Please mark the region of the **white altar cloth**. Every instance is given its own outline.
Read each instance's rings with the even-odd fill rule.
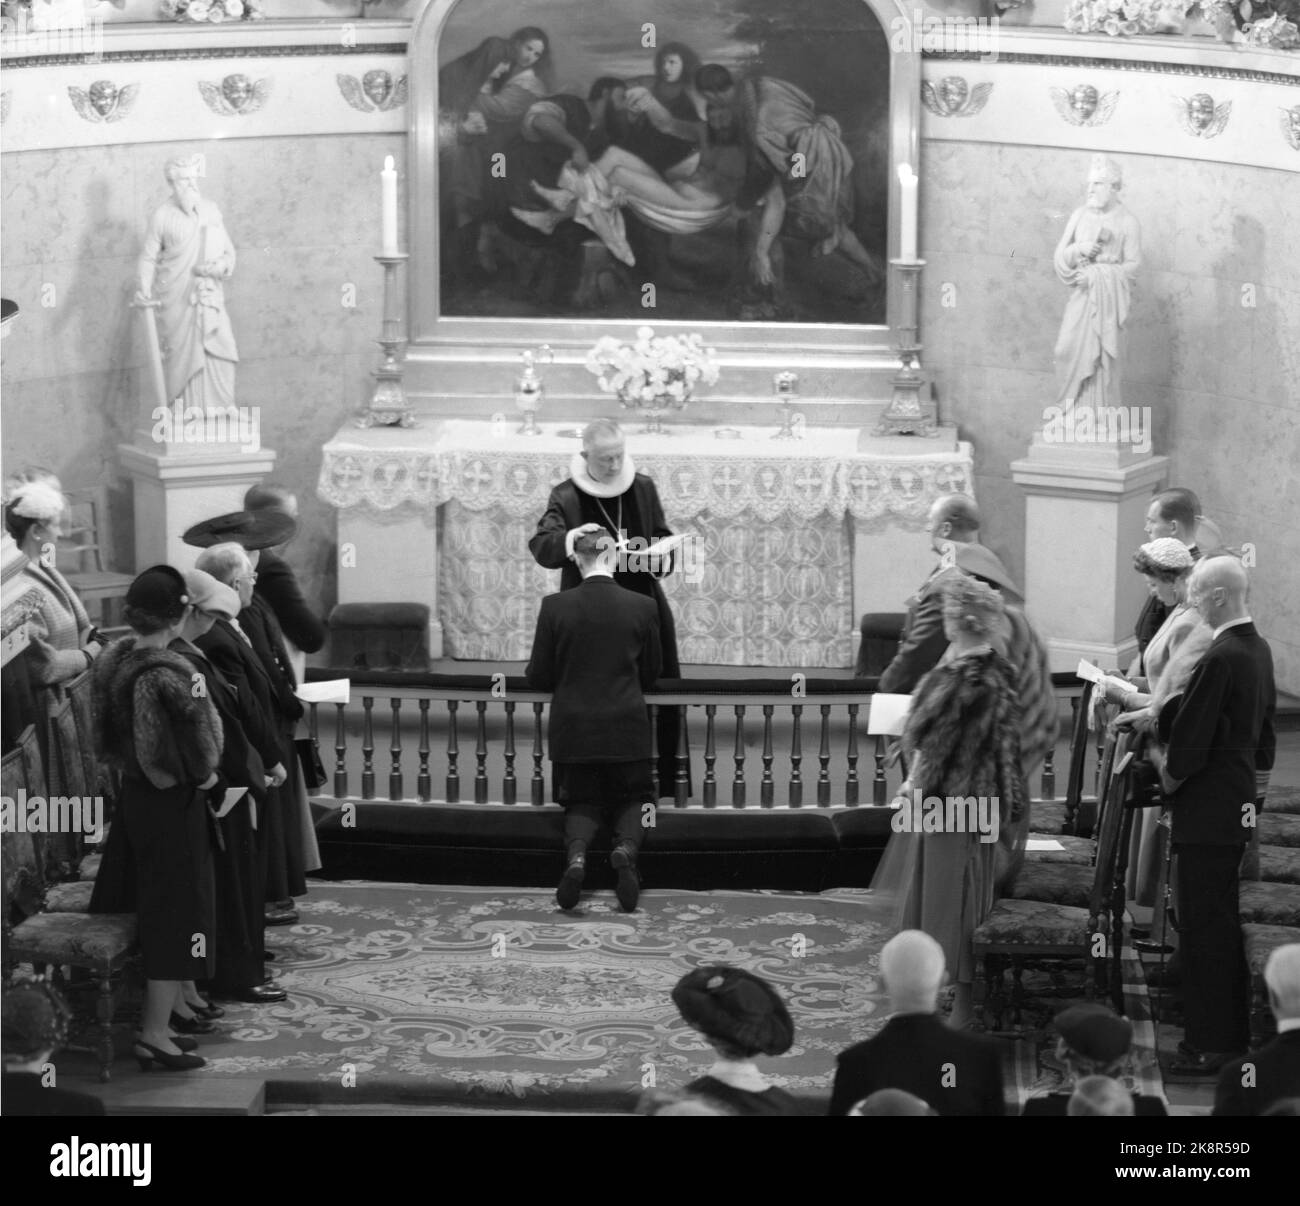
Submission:
[[[642,433],[628,423],[628,448],[639,470],[656,479],[670,528],[697,533],[695,572],[670,576],[664,584],[677,619],[682,663],[823,667],[851,665],[862,580],[891,574],[899,531],[912,543],[934,497],[956,491],[973,493],[971,447],[947,428],[945,441],[896,436],[861,440],[853,428],[803,428],[801,439],[773,440],[773,428],[678,428],[663,436]],[[568,477],[570,457],[581,446],[573,424],[544,424],[542,436],[520,436],[514,415],[504,422],[444,421],[422,428],[346,429],[326,445],[317,494],[340,510],[340,543],[348,532],[390,549],[368,572],[340,572],[340,601],[385,601],[384,582],[407,581],[405,598],[436,599],[437,629],[447,657],[522,661],[528,655],[539,597],[558,585],[558,573],[535,566],[526,546],[554,485]],[[897,610],[915,585],[910,576],[887,590],[888,607]],[[873,557],[868,548],[876,532],[885,540]],[[413,590],[426,563],[422,593]]]

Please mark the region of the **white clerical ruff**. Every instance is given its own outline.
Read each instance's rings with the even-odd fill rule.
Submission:
[[[584,456],[579,452],[573,455],[570,467],[572,480],[579,490],[594,497],[607,499],[621,496],[632,486],[636,470],[631,455],[625,454],[620,472],[610,482],[599,482],[590,475]]]

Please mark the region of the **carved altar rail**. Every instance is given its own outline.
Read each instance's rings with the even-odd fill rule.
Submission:
[[[350,705],[309,705],[309,731],[319,750],[330,720],[319,709],[333,707],[333,769],[329,784],[313,795],[319,800],[376,800],[383,755],[375,735],[388,736],[387,801],[461,803],[462,785],[475,804],[543,806],[547,801],[549,770],[545,769],[544,714],[550,693],[513,689],[484,675],[481,687],[416,685],[395,682],[353,683],[353,700],[360,699],[360,792],[353,792],[348,727]],[[807,694],[795,698],[790,690],[718,693],[683,690],[646,694],[653,716],[664,706],[679,707],[682,729],[698,742],[703,724],[703,777],[688,797],[690,757],[680,742],[672,802],[674,807],[846,807],[887,804],[887,739],[864,733],[873,690],[818,694],[809,683]],[[446,764],[442,797],[434,796],[434,726]],[[1054,754],[1050,752],[1041,772],[1041,799],[1055,800]],[[772,767],[778,756],[788,759],[789,772],[780,795]],[[858,768],[868,744],[872,766],[869,784],[864,784]],[[495,793],[487,764],[493,754],[503,766]],[[489,721],[505,729],[496,748],[489,739]],[[761,750],[746,750],[746,735],[761,733]],[[775,736],[788,730],[789,742],[778,752]],[[832,768],[832,734],[841,748]],[[419,733],[413,745],[403,725]],[[817,752],[805,757],[805,739]],[[657,725],[651,725],[653,744],[657,747]],[[309,672],[309,679],[329,676],[323,672]]]

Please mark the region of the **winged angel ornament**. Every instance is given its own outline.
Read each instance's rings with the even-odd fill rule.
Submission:
[[[1088,84],[1080,84],[1070,89],[1052,86],[1049,90],[1054,106],[1063,120],[1074,126],[1092,127],[1106,124],[1112,115],[1119,96],[1119,91],[1100,93],[1096,87]]]
[[[987,103],[993,87],[992,82],[980,83],[971,88],[964,77],[949,76],[941,79],[936,86],[928,81],[922,81],[922,101],[931,112],[940,117],[969,117],[980,113]]]
[[[110,80],[97,80],[84,90],[75,86],[69,86],[68,91],[75,110],[82,119],[94,123],[119,121],[128,116],[138,98],[140,87],[139,83],[126,85],[120,88]]]
[[[199,81],[198,86],[205,102],[211,111],[222,116],[253,114],[261,110],[269,97],[271,89],[271,79],[263,79],[254,81],[244,74],[237,73],[225,76],[219,84],[208,81]]]
[[[367,113],[390,110],[405,105],[407,98],[407,77],[403,75],[394,80],[390,72],[380,69],[368,71],[359,81],[355,76],[342,73],[336,74],[336,83],[342,95],[349,105],[360,112]]]
[[[1209,94],[1199,93],[1187,98],[1173,96],[1171,100],[1180,124],[1186,133],[1206,139],[1218,136],[1223,130],[1229,118],[1232,107],[1231,101],[1225,101],[1217,105]]]

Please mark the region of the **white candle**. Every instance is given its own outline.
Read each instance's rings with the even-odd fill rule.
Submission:
[[[393,156],[387,156],[381,173],[382,195],[382,255],[395,257],[398,253],[397,224],[397,177]]]
[[[900,187],[900,247],[899,258],[905,261],[917,261],[918,199],[918,178],[909,164],[902,164],[897,168]]]

